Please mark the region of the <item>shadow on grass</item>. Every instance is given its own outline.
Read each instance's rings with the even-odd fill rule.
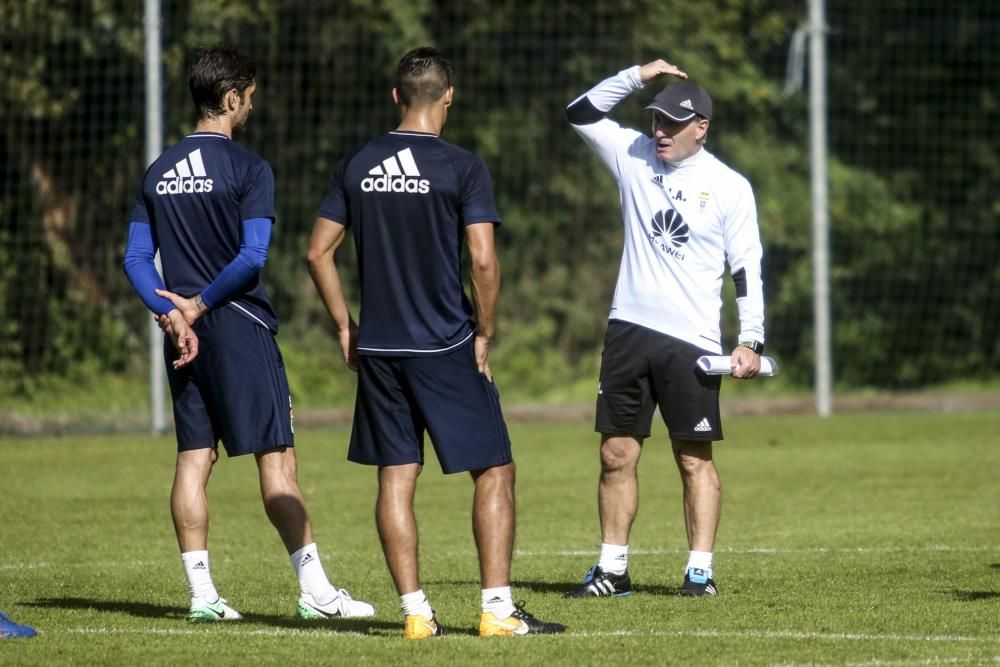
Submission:
[[[99,600],[87,598],[62,597],[60,598],[45,598],[22,604],[28,607],[80,610],[92,610],[102,612],[124,614],[142,618],[186,620],[188,611],[186,607],[162,605],[143,602],[116,600]],[[244,613],[244,623],[258,623],[281,628],[304,629],[320,629],[338,632],[368,634],[384,634],[387,630],[396,633],[401,632],[401,624],[370,619],[351,619],[309,620],[291,616]]]
[[[956,590],[951,592],[959,601],[970,602],[991,599],[1000,599],[1000,591],[972,591]]]
[[[528,590],[539,593],[565,593],[580,587],[581,582],[558,583],[550,582],[517,580],[513,584],[515,591],[515,598],[518,590]],[[680,588],[653,584],[655,585],[634,585],[634,594],[675,597],[679,595]]]
[[[991,568],[996,569],[1000,569],[1000,563],[992,563],[990,566]]]

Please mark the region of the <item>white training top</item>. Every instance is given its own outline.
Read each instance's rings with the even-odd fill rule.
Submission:
[[[572,125],[617,179],[626,234],[621,265],[609,318],[631,322],[680,339],[717,354],[722,352],[720,325],[722,277],[726,260],[737,284],[737,300],[741,329],[738,339],[764,342],[764,312],[760,266],[762,253],[753,193],[749,182],[702,147],[695,155],[673,165],[657,159],[655,139],[604,117],[593,123]],[[631,92],[643,88],[638,65],[600,83],[583,96],[598,111],[605,114]]]

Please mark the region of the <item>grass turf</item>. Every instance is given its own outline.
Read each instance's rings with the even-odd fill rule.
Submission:
[[[298,589],[290,566],[260,506],[253,459],[221,460],[210,483],[212,567],[216,585],[247,618],[244,623],[192,626],[185,622],[187,592],[169,518],[168,497],[173,465],[173,439],[129,436],[1,440],[0,610],[41,632],[35,639],[0,641],[0,664],[313,664],[634,664],[955,664],[1000,662],[1000,413],[889,414],[731,419],[715,455],[724,485],[723,518],[717,542],[715,574],[722,594],[716,599],[683,599],[676,596],[686,558],[677,474],[662,429],[648,441],[640,467],[642,505],[632,535],[630,570],[637,592],[629,598],[567,601],[561,597],[595,560],[599,539],[596,505],[597,437],[587,425],[524,424],[511,427],[518,467],[518,542],[513,568],[515,592],[538,617],[568,624],[567,635],[485,641],[473,636],[478,619],[478,570],[470,529],[471,483],[465,475],[444,477],[432,457],[417,490],[423,585],[450,635],[427,642],[403,642],[397,599],[382,560],[373,521],[374,471],[345,462],[346,430],[299,432],[300,475],[325,565],[335,583],[378,607],[375,619],[309,623],[293,617]]]

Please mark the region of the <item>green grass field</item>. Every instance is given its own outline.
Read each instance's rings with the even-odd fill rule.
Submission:
[[[569,625],[567,635],[485,640],[472,635],[478,621],[478,573],[470,526],[471,484],[466,476],[444,477],[432,459],[418,489],[423,585],[450,635],[426,642],[403,642],[398,602],[383,562],[373,521],[374,471],[345,462],[346,429],[299,432],[300,473],[324,561],[335,583],[376,604],[378,616],[368,621],[306,622],[293,617],[298,590],[291,567],[260,506],[252,459],[221,460],[211,483],[213,572],[218,587],[248,619],[241,623],[194,627],[186,622],[187,590],[171,527],[167,501],[173,466],[173,439],[127,436],[0,440],[0,609],[41,631],[36,639],[0,641],[0,665],[100,664],[528,664],[613,665],[857,664],[872,665],[1000,663],[1000,412],[958,414],[875,414],[840,416],[826,421],[809,417],[731,418],[716,457],[724,485],[724,508],[716,555],[717,599],[683,599],[676,596],[686,558],[677,476],[662,429],[648,442],[641,466],[641,508],[633,533],[630,569],[637,591],[631,598],[566,601],[561,596],[595,560],[599,537],[596,508],[597,438],[587,424],[523,424],[511,426],[518,466],[519,526],[514,568],[515,593],[537,616]]]

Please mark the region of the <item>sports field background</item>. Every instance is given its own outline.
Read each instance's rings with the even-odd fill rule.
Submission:
[[[184,69],[198,46],[229,41],[249,51],[259,64],[253,117],[238,141],[273,164],[277,217],[264,279],[282,324],[279,338],[298,410],[350,409],[353,377],[344,370],[332,328],[303,263],[309,231],[335,164],[353,147],[394,127],[398,117],[389,94],[399,56],[419,44],[435,44],[454,60],[456,93],[443,138],[481,156],[491,170],[502,225],[497,234],[503,277],[492,366],[510,402],[592,402],[605,323],[621,255],[622,227],[615,182],[566,122],[565,106],[597,82],[631,65],[663,57],[675,63],[712,94],[715,108],[707,148],[752,182],[761,224],[768,352],[781,363],[782,376],[749,390],[798,397],[812,392],[814,359],[809,114],[807,53],[795,48],[807,19],[807,0],[647,0],[422,2],[415,0],[204,0],[161,3],[163,142],[168,146],[190,131],[194,122]],[[1000,4],[994,0],[827,1],[829,192],[833,373],[837,397],[864,392],[981,391],[1000,409],[1000,234],[996,233],[1000,180]],[[0,433],[51,432],[81,428],[126,429],[148,424],[148,315],[120,270],[129,210],[146,164],[143,5],[135,0],[0,2],[0,414]],[[613,114],[622,124],[642,129],[649,123],[642,109],[655,90],[644,90],[618,105]],[[735,343],[738,328],[731,280],[726,276],[722,331],[727,346]],[[337,256],[356,315],[357,283],[350,241]]]
[[[185,622],[187,591],[170,524],[168,498],[174,456],[172,439],[135,436],[0,439],[3,483],[0,505],[0,609],[41,631],[37,639],[0,642],[0,664],[432,664],[575,665],[996,664],[1000,658],[1000,413],[948,414],[885,413],[818,419],[810,417],[732,418],[716,455],[724,486],[724,505],[716,555],[719,598],[685,600],[676,595],[686,557],[677,477],[661,427],[647,444],[640,467],[641,507],[633,533],[631,569],[636,591],[630,598],[565,601],[560,597],[594,561],[599,540],[596,509],[597,437],[588,424],[517,424],[511,428],[518,468],[518,536],[513,569],[515,592],[536,615],[568,624],[566,636],[487,641],[471,636],[478,619],[478,574],[470,527],[471,484],[465,476],[442,477],[434,461],[426,467],[417,495],[423,583],[449,636],[422,643],[404,643],[398,602],[380,554],[373,518],[374,471],[345,461],[347,430],[310,430],[298,433],[301,478],[325,564],[335,583],[376,604],[379,614],[372,620],[313,623],[294,618],[297,586],[290,566],[260,507],[252,459],[222,460],[210,482],[211,550],[216,583],[248,620],[238,624],[192,626]]]

